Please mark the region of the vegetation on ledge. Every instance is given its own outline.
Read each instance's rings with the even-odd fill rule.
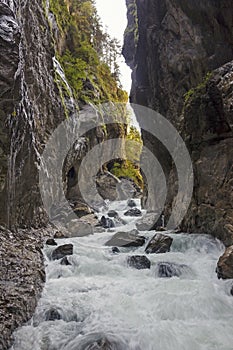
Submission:
[[[119,79],[119,68],[117,62],[120,51],[120,45],[116,39],[111,39],[109,35],[103,31],[93,0],[50,0],[49,10],[55,17],[59,33],[56,37],[57,57],[63,68],[67,79],[72,89],[75,98],[84,104],[89,102],[100,103],[109,101],[124,102],[128,101],[128,96],[126,92],[122,90]]]

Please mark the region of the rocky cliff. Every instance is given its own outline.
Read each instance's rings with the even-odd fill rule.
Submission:
[[[120,88],[108,65],[100,60],[97,41],[95,47],[91,45],[89,36],[95,39],[92,34],[86,31],[84,36],[77,25],[77,13],[82,14],[83,23],[92,28],[89,22],[85,22],[85,15],[81,7],[84,2],[34,0],[25,2],[5,0],[0,2],[0,237],[1,241],[0,256],[0,316],[1,322],[0,349],[8,349],[10,342],[10,336],[13,330],[31,317],[35,307],[45,279],[41,247],[44,239],[57,231],[49,225],[49,219],[42,202],[39,186],[39,171],[42,167],[41,156],[47,141],[52,133],[61,122],[70,118],[79,118],[78,110],[91,100],[95,102],[116,101],[125,101],[128,97]],[[64,170],[64,185],[68,199],[72,194],[72,189],[67,184],[69,173],[73,166],[77,169],[80,162],[90,148],[109,137],[125,137],[125,127],[114,124],[107,127],[103,126],[86,134],[83,139],[77,141],[86,145],[73,154],[73,159]],[[90,6],[85,8],[86,11],[94,11],[90,2]],[[56,158],[56,148],[50,156]],[[101,33],[96,21],[97,28],[92,29]],[[75,195],[79,196],[76,190]]]
[[[232,125],[233,117],[232,95],[233,71],[232,61],[233,57],[233,3],[229,0],[217,1],[169,0],[164,1],[138,0],[127,0],[129,25],[125,33],[125,43],[123,52],[128,63],[133,71],[132,75],[133,81],[131,92],[131,101],[151,108],[159,112],[173,123],[183,137],[190,152],[194,168],[195,184],[193,197],[191,205],[182,225],[183,229],[194,232],[210,233],[223,240],[226,245],[233,244],[233,211],[232,202],[233,155],[232,151],[233,135]],[[176,191],[177,180],[170,156],[162,144],[148,133],[142,130],[144,144],[158,157],[168,180],[169,190],[166,206],[165,215],[169,216]]]

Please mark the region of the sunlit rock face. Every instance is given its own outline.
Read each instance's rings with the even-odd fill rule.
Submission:
[[[138,35],[132,57],[129,52],[132,47],[129,35],[125,35],[124,55],[133,69],[132,78],[131,101],[140,104],[150,107],[169,119],[182,135],[190,152],[194,167],[195,183],[194,193],[191,206],[184,220],[182,225],[185,230],[210,233],[222,239],[226,245],[232,244],[233,238],[232,176],[233,172],[232,165],[233,160],[232,147],[232,127],[233,113],[232,109],[233,53],[232,39],[233,35],[232,18],[233,4],[231,0],[217,1],[207,1],[203,2],[189,0],[147,1],[135,0],[137,20],[131,16],[131,6],[128,7],[129,15],[129,29],[136,22]],[[144,143],[159,159],[168,180],[168,195],[165,213],[167,217],[171,211],[172,203],[177,190],[177,179],[170,156],[163,145],[146,132],[142,131]],[[145,185],[145,205],[150,207],[150,203],[146,203],[146,194],[147,188]]]

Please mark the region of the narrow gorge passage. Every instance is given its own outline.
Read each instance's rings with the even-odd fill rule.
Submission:
[[[170,231],[162,233],[173,239],[170,252],[162,254],[146,254],[151,263],[150,269],[136,269],[128,262],[131,256],[145,256],[145,247],[156,232],[150,231],[143,231],[139,234],[147,239],[142,247],[121,247],[113,249],[105,244],[116,232],[133,230],[140,217],[125,217],[124,213],[130,209],[127,205],[127,201],[108,202],[108,207],[98,213],[99,218],[109,213],[111,219],[114,210],[126,224],[119,227],[119,219],[115,220],[116,227],[84,237],[55,240],[58,245],[73,244],[73,255],[67,257],[69,265],[62,265],[61,260],[51,260],[52,252],[58,247],[44,246],[47,280],[41,300],[31,321],[14,333],[15,341],[11,350],[77,350],[98,349],[121,350],[188,350],[232,350],[233,309],[233,300],[229,292],[229,281],[218,281],[215,271],[218,258],[225,249],[221,242],[208,235],[176,234]],[[141,210],[139,200],[136,200],[138,209]]]

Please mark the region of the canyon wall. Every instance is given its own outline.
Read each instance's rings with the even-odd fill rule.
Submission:
[[[132,69],[132,77],[131,102],[147,106],[157,111],[167,118],[177,129],[185,141],[193,162],[195,180],[193,198],[187,214],[180,228],[193,232],[209,233],[223,240],[227,246],[233,243],[233,204],[232,189],[233,167],[233,102],[232,98],[233,84],[233,3],[229,0],[203,1],[195,0],[154,0],[127,0],[128,12],[128,27],[125,32],[125,42],[123,53],[127,62]],[[157,156],[167,177],[169,191],[165,211],[165,217],[169,216],[177,191],[177,180],[173,162],[165,147],[149,133],[142,130],[144,144]],[[145,204],[149,209],[151,203],[146,203],[145,197]]]
[[[60,123],[65,120],[75,120],[79,118],[79,109],[89,102],[104,102],[110,99],[121,102],[127,100],[127,94],[118,87],[118,82],[112,75],[108,66],[101,61],[96,50],[88,43],[89,38],[81,35],[80,29],[75,27],[75,9],[71,6],[81,6],[83,2],[33,0],[27,1],[5,0],[0,2],[0,237],[1,241],[0,256],[0,349],[8,349],[12,341],[11,332],[32,316],[45,281],[44,262],[41,250],[44,239],[56,233],[56,228],[49,225],[49,219],[42,202],[39,185],[39,172],[43,165],[41,155],[50,136]],[[77,171],[81,160],[92,147],[109,137],[124,138],[126,130],[124,126],[114,125],[103,125],[85,135],[77,142],[85,145],[72,154],[72,160],[66,164],[63,175],[64,185],[68,197],[73,196],[71,189],[66,187],[70,170],[74,165]],[[80,43],[73,41],[75,36],[76,40],[82,40],[83,47],[76,57],[72,56]],[[57,158],[57,149],[52,149],[51,160]],[[52,174],[50,174],[51,190],[56,187]],[[96,116],[96,121],[100,126],[100,116]],[[89,76],[83,75],[88,70]],[[89,22],[83,22],[90,26]],[[76,190],[75,195],[79,195]]]

